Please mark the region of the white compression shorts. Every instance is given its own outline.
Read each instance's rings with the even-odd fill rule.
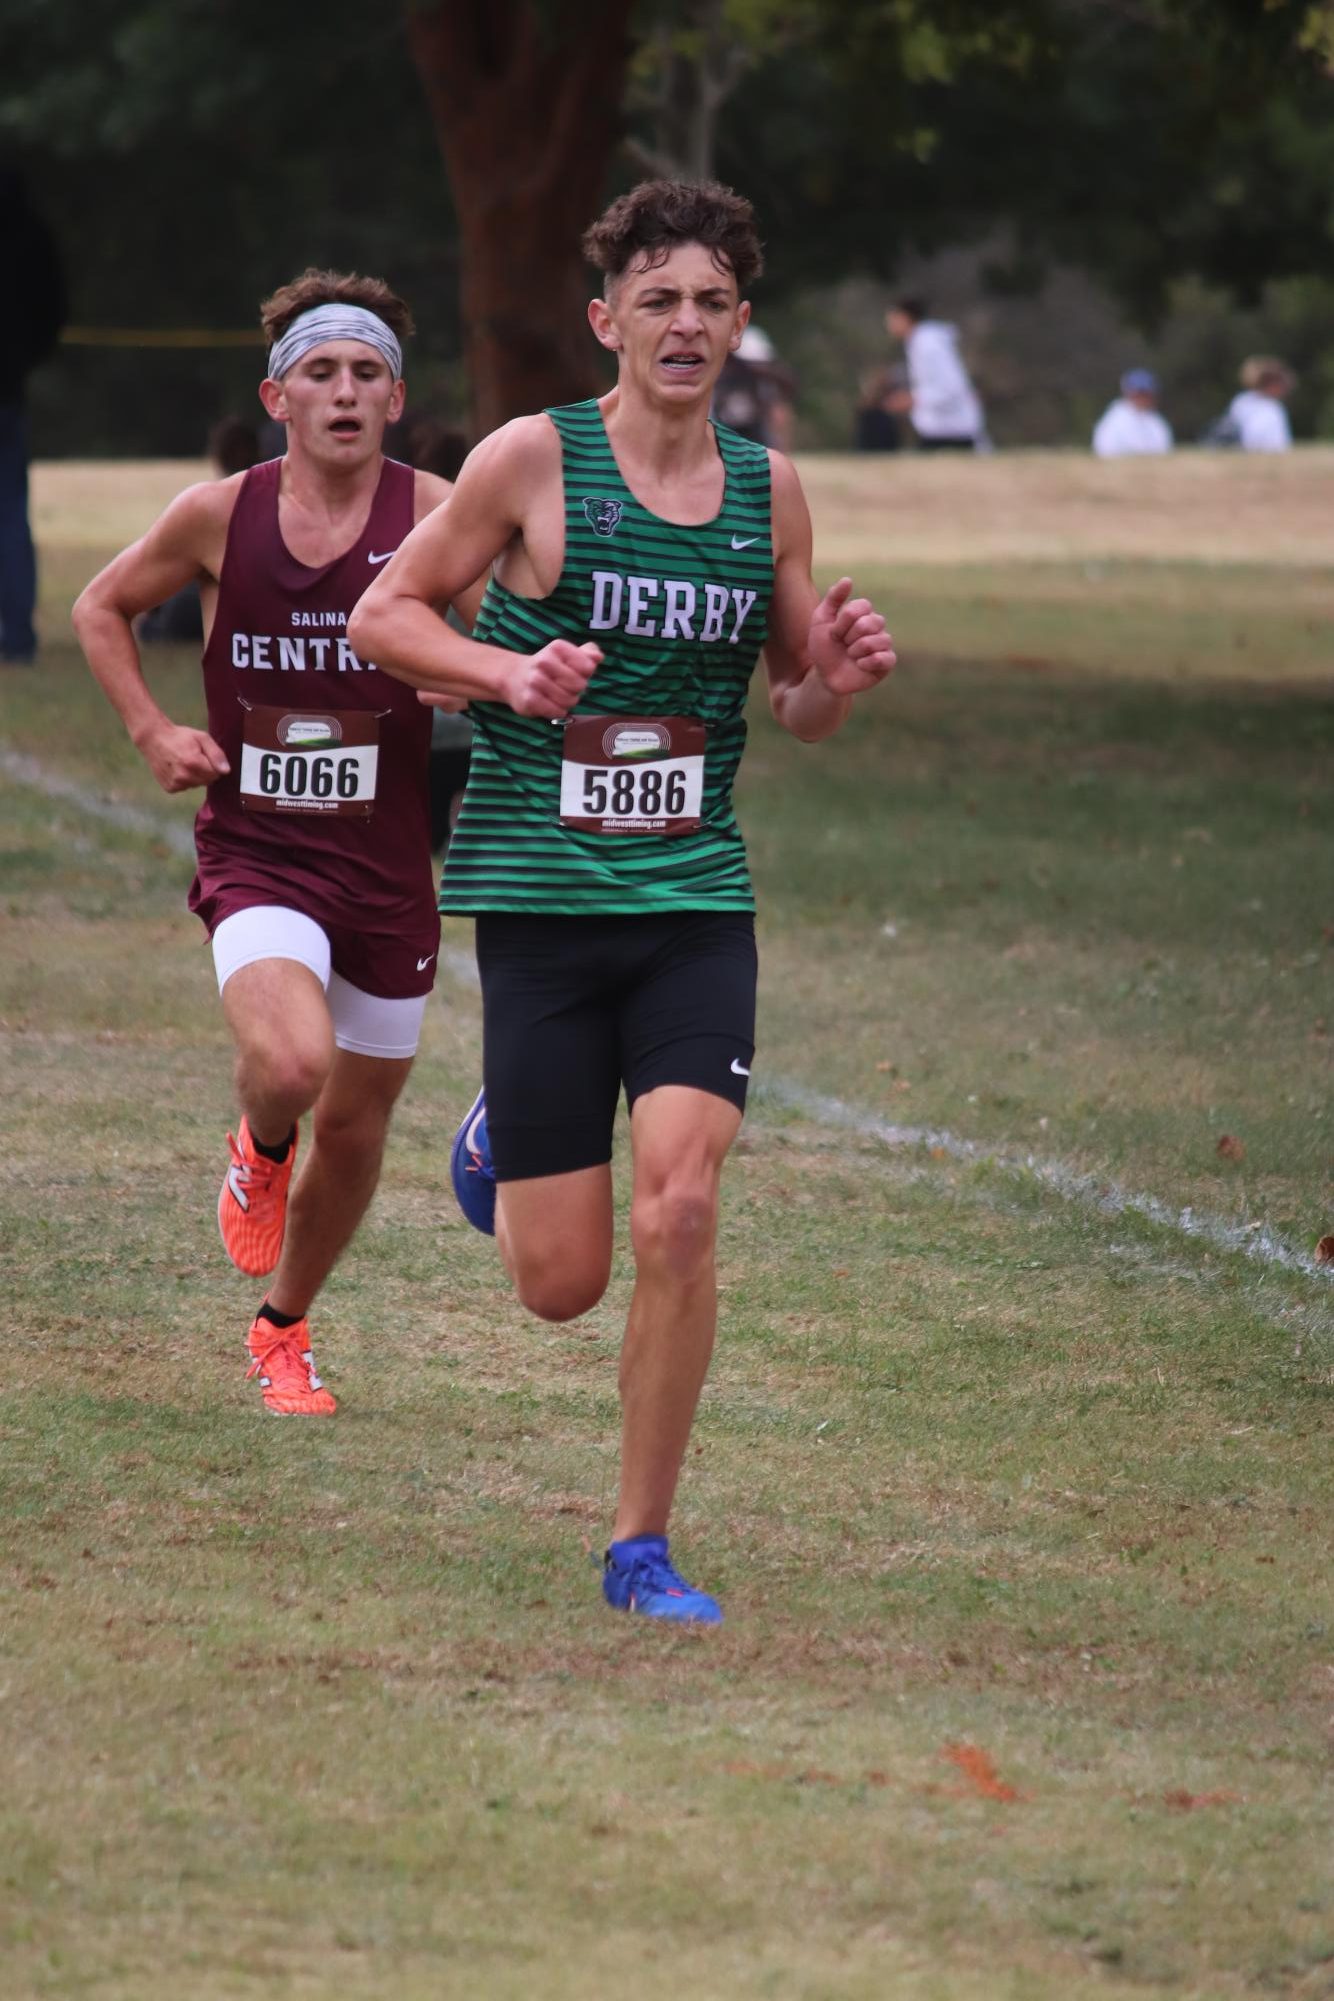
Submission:
[[[415,1056],[429,995],[405,998],[383,998],[359,990],[332,969],[330,941],[321,927],[305,914],[283,906],[256,905],[235,913],[218,924],[211,941],[220,993],[231,976],[244,967],[268,959],[289,959],[308,967],[325,991],[338,1049],[375,1058],[407,1060]]]

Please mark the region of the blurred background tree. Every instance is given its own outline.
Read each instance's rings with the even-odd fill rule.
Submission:
[[[860,356],[884,357],[878,318],[888,284],[926,277],[975,341],[1002,440],[1076,437],[1126,361],[1152,357],[1201,423],[1226,397],[1248,346],[1277,345],[1302,372],[1298,426],[1334,428],[1326,329],[1334,216],[1334,6],[1302,0],[572,0],[412,0],[396,11],[361,0],[293,0],[283,9],[237,0],[8,0],[0,25],[0,143],[22,166],[66,250],[77,322],[97,329],[244,329],[260,296],[310,261],[382,271],[412,299],[421,331],[411,350],[410,389],[482,431],[513,412],[596,387],[597,358],[583,331],[578,231],[604,198],[649,170],[714,171],[755,198],[770,263],[756,307],[802,369],[806,442],[843,443]],[[221,408],[250,408],[261,350],[72,348],[33,384],[37,448],[49,452],[193,452]]]

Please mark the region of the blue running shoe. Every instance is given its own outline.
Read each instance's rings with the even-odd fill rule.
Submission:
[[[604,1556],[603,1595],[612,1608],[635,1612],[653,1618],[700,1624],[721,1624],[724,1616],[717,1600],[689,1586],[670,1562],[666,1536],[647,1535],[612,1543]]]
[[[454,1138],[451,1153],[451,1177],[458,1204],[466,1220],[481,1232],[494,1236],[495,1226],[496,1181],[487,1138],[484,1088],[479,1093]]]

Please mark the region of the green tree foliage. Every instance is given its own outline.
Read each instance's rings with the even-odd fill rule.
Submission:
[[[906,253],[1006,234],[990,283],[1016,292],[1036,284],[1049,261],[1084,264],[1144,323],[1188,274],[1248,302],[1275,281],[1328,270],[1334,232],[1334,5],[1306,0],[639,0],[622,146],[605,120],[596,144],[609,188],[656,164],[709,165],[756,198],[768,238],[767,302],[859,272],[888,278]],[[18,155],[67,249],[77,318],[103,325],[244,326],[262,294],[310,260],[385,271],[412,298],[423,332],[413,351],[414,384],[458,399],[460,236],[455,206],[478,195],[446,177],[428,98],[408,30],[410,12],[357,0],[290,0],[9,0],[0,14],[0,143]],[[85,351],[61,370],[61,445],[189,446],[222,404],[248,402],[255,377],[250,356],[100,357]],[[495,17],[534,13],[545,36],[573,47],[591,11],[583,0],[509,0]],[[588,136],[574,116],[560,125],[572,159]],[[559,146],[546,145],[542,174],[560,177]]]
[[[966,0],[810,0],[806,6],[738,0],[738,18],[750,21],[756,57],[736,87],[718,131],[717,169],[755,193],[769,226],[771,281],[777,291],[862,270],[889,276],[903,254],[979,238],[1007,224],[1015,250],[991,275],[998,288],[1031,288],[1051,261],[1086,265],[1141,319],[1153,319],[1177,279],[1191,273],[1252,303],[1271,280],[1327,269],[1334,242],[1334,8],[1279,0],[1024,0],[979,7]]]
[[[10,0],[0,14],[0,143],[19,159],[65,250],[75,322],[102,328],[258,329],[258,302],[308,263],[387,272],[413,303],[421,332],[412,344],[410,388],[449,392],[459,350],[456,236],[450,199],[399,17],[357,0],[299,0],[278,9],[249,0]],[[79,348],[33,385],[40,446],[58,450],[199,451],[210,423],[227,408],[255,415],[262,348],[142,353]]]
[[[18,153],[65,234],[81,312],[144,324],[247,323],[255,299],[308,261],[392,262],[403,284],[433,280],[432,312],[452,299],[453,215],[399,16],[357,0],[301,0],[279,9],[249,0],[8,0],[0,30],[0,143]]]

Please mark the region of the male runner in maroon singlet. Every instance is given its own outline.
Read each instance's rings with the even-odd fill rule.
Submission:
[[[439,936],[430,853],[427,778],[431,712],[407,688],[352,653],[346,622],[361,593],[412,528],[450,493],[449,482],[383,458],[382,434],[404,405],[400,341],[412,328],[407,306],[380,281],[312,270],[274,295],[261,311],[271,356],[260,395],[269,416],[288,425],[287,455],[235,477],[184,491],[151,529],[87,586],[73,619],[91,668],[164,791],[208,787],[195,825],[198,869],[188,900],[210,933],[224,1012],[235,1043],[240,1126],[219,1200],[219,1225],[232,1262],[252,1276],[276,1273],[248,1334],[248,1350],[268,1408],[281,1414],[332,1414],[335,1401],[316,1375],[306,1313],[374,1195],[391,1110],[407,1078],[435,971]],[[152,698],[142,673],[131,621],[193,579],[202,587],[207,730],[172,723]],[[313,1144],[288,1201],[300,1117],[312,1110]]]

